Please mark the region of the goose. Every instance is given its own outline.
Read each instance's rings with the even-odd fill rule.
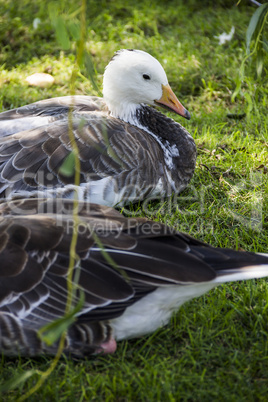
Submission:
[[[79,202],[76,251],[77,255],[72,278],[76,285],[73,303],[78,304],[82,289],[84,296],[84,304],[76,313],[75,321],[69,326],[66,337],[64,354],[81,358],[92,354],[116,352],[117,341],[143,336],[168,323],[171,316],[185,302],[201,295],[218,285],[231,281],[244,280],[268,276],[268,255],[213,247],[159,223],[141,218],[126,218],[113,208],[100,205]],[[0,351],[7,355],[19,355],[33,356],[43,354],[54,355],[59,343],[49,345],[37,334],[41,328],[64,315],[67,297],[67,274],[70,256],[69,249],[74,229],[73,210],[73,200],[27,198],[2,202],[0,206],[1,283],[0,292]]]
[[[161,106],[188,119],[190,115],[179,101],[169,85],[165,71],[156,59],[144,51],[123,49],[115,53],[105,70],[103,80],[103,97],[75,95],[48,99],[0,113],[0,197],[9,199],[19,194],[23,196],[72,198],[76,190],[79,199],[109,206],[122,205],[147,198],[159,198],[169,196],[174,192],[179,193],[187,186],[194,172],[196,160],[196,147],[193,139],[186,129],[172,119],[157,111],[154,107]],[[79,157],[81,166],[80,185],[74,187],[74,173],[72,157],[72,143],[69,136],[69,125],[71,125],[79,152]],[[68,159],[71,166],[69,174],[63,172],[62,166]],[[68,115],[70,109],[72,113],[71,124]]]

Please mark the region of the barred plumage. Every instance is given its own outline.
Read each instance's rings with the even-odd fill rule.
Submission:
[[[0,114],[0,196],[8,198],[15,196],[72,197],[74,190],[74,169],[67,174],[62,171],[62,165],[71,154],[73,147],[69,136],[70,110],[72,110],[72,128],[78,149],[81,168],[79,192],[80,199],[112,206],[118,204],[122,205],[147,198],[158,198],[181,192],[187,186],[194,172],[196,159],[196,148],[193,138],[181,125],[145,104],[168,107],[175,112],[189,119],[189,114],[178,101],[168,84],[165,72],[156,59],[144,52],[123,50],[117,53],[106,69],[104,76],[104,99],[85,96],[69,96],[45,100]],[[150,80],[144,80],[143,71],[148,73]]]
[[[84,304],[76,316],[76,320],[68,329],[64,353],[81,357],[92,353],[107,352],[114,352],[118,340],[144,335],[167,323],[172,314],[185,302],[206,292],[212,288],[227,281],[248,279],[268,276],[268,256],[212,247],[159,223],[140,218],[126,218],[111,208],[87,203],[79,203],[79,213],[78,238],[76,248],[78,259],[75,265],[73,279],[77,276],[79,288],[83,290],[85,297]],[[55,354],[58,343],[49,346],[38,338],[37,332],[41,327],[64,315],[67,296],[67,273],[69,265],[69,250],[74,228],[73,215],[73,202],[69,200],[25,199],[0,204],[0,256],[1,262],[0,273],[1,277],[0,294],[0,351],[7,354],[15,355],[19,353],[32,356],[44,353]],[[74,299],[75,305],[79,300],[79,290]]]

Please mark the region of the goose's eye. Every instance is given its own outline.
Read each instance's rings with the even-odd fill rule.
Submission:
[[[150,80],[151,79],[149,75],[147,74],[143,74],[143,78],[146,80]]]

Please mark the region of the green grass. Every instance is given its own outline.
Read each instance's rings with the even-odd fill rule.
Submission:
[[[134,205],[124,209],[125,214],[136,214],[164,222],[214,245],[262,252],[267,251],[268,207],[268,176],[267,55],[263,76],[257,79],[254,61],[246,63],[246,74],[241,93],[232,104],[231,98],[245,53],[245,33],[254,8],[244,5],[232,6],[236,1],[192,1],[143,1],[117,2],[107,1],[87,3],[87,40],[85,46],[90,53],[96,69],[96,81],[100,89],[103,70],[115,50],[122,48],[138,48],[147,51],[159,59],[164,66],[173,90],[191,113],[192,119],[188,122],[172,114],[170,116],[183,124],[193,136],[198,148],[198,160],[195,175],[190,185],[178,198]],[[148,337],[119,343],[116,354],[82,361],[62,360],[47,381],[29,400],[34,401],[46,400],[143,401],[153,400],[162,401],[266,401],[268,382],[268,311],[267,304],[268,289],[266,279],[223,286],[198,299],[187,303],[173,318],[171,324]],[[0,2],[0,89],[0,111],[50,97],[68,95],[72,68],[75,59],[74,50],[63,51],[57,41],[48,14],[48,1],[7,0]],[[0,367],[2,383],[13,377],[30,369],[46,370],[52,362],[50,358],[31,359],[2,357]],[[55,84],[47,89],[29,87],[24,78],[35,72],[49,72],[55,77]],[[14,401],[36,383],[38,376],[34,376],[16,389],[5,394],[4,401]],[[78,3],[62,0],[60,4],[66,23],[77,18]],[[76,83],[76,93],[97,94],[90,81],[85,76],[87,72],[83,70]],[[233,24],[236,30],[232,41],[220,47],[214,36],[231,30]],[[38,29],[34,30],[32,23],[36,17],[42,19]],[[238,121],[235,115],[246,115]]]

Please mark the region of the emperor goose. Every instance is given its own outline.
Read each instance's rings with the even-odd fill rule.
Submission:
[[[76,320],[68,329],[64,352],[80,357],[93,353],[105,352],[110,353],[115,351],[117,341],[150,333],[168,322],[171,316],[183,303],[208,291],[219,284],[229,281],[244,280],[268,276],[268,255],[260,255],[252,253],[212,247],[185,234],[176,232],[159,223],[136,218],[127,219],[111,208],[93,204],[79,203],[78,238],[76,248],[77,257],[73,274],[84,293],[85,299],[83,306],[76,316]],[[0,352],[11,355],[21,354],[31,356],[44,353],[53,354],[57,351],[57,343],[49,346],[40,339],[37,332],[41,327],[64,315],[67,296],[67,272],[69,264],[69,250],[74,226],[71,200],[58,200],[52,199],[42,200],[33,198],[25,200],[19,199],[0,205],[1,284],[0,289]],[[73,301],[77,305],[80,295],[78,289]]]
[[[157,198],[181,192],[188,184],[194,172],[196,159],[196,147],[192,137],[180,124],[167,117],[148,105],[162,106],[188,119],[190,118],[189,112],[183,107],[169,86],[166,74],[159,62],[149,54],[139,50],[120,50],[114,56],[105,70],[103,81],[103,98],[91,96],[68,96],[44,100],[0,114],[0,196],[8,198],[19,192],[26,197],[31,191],[34,196],[48,196],[72,197],[74,189],[74,170],[65,176],[61,168],[72,151],[72,145],[69,135],[68,111],[72,108],[71,124],[78,148],[81,166],[80,185],[77,189],[80,199],[111,206],[149,198]]]

